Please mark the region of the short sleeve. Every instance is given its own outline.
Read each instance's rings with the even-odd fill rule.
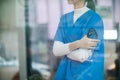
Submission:
[[[63,30],[64,24],[64,20],[63,15],[60,19],[60,23],[59,21],[58,27],[54,38],[54,41],[59,41],[64,42],[64,34],[65,36],[64,32],[64,28]]]
[[[104,48],[103,45],[104,45],[104,27],[103,27],[103,21],[102,21],[102,18],[100,17],[97,18],[98,18],[92,21],[95,21],[97,23],[93,24],[95,29],[97,33],[98,38],[100,40],[100,42],[99,41],[97,47],[95,48],[95,50],[100,50],[103,51],[103,49]],[[95,20],[96,20],[96,21]]]

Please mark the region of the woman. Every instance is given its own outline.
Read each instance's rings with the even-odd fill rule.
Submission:
[[[64,56],[64,57],[60,63],[60,64],[56,73],[54,80],[103,80],[104,78],[104,56],[103,58],[104,52],[103,33],[103,23],[101,17],[96,13],[95,12],[95,8],[93,0],[68,0],[68,3],[74,5],[74,11],[70,12],[66,14],[61,17],[60,22],[54,39],[55,43],[54,41],[53,51],[54,55],[59,56]],[[92,34],[88,32],[92,30],[90,29],[94,29],[94,33],[98,36],[96,37],[90,37],[87,35]],[[96,38],[98,39],[95,39]]]

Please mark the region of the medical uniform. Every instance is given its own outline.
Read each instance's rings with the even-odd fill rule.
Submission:
[[[92,62],[88,61],[82,62],[75,61],[70,59],[66,56],[62,59],[60,63],[54,79],[55,80],[104,80],[104,50],[103,33],[103,23],[101,18],[98,14],[91,10],[88,10],[88,11],[78,18],[74,24],[73,19],[74,12],[73,11],[62,16],[59,23],[57,31],[55,36],[54,41],[60,41],[66,44],[67,43],[69,43],[78,40],[82,38],[86,35],[90,28],[94,28],[96,30],[98,37],[98,38],[100,41],[97,45],[97,46],[93,51],[93,55],[91,56]]]

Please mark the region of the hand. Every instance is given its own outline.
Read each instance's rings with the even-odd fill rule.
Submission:
[[[91,39],[86,36],[88,35],[85,35],[82,39],[72,42],[69,44],[69,50],[71,51],[75,50],[79,48],[84,49],[94,49],[99,41],[98,39]]]
[[[98,39],[92,39],[87,37],[87,36],[86,34],[83,38],[77,41],[77,45],[79,48],[88,49],[94,49],[99,41]]]
[[[92,51],[87,49],[77,49],[79,50],[75,50],[73,51],[69,54],[66,56],[72,60],[78,61],[81,62],[87,61],[90,56],[92,56]]]

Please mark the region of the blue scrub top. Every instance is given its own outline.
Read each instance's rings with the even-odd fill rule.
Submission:
[[[57,70],[56,74],[54,78],[54,80],[104,80],[104,49],[103,30],[103,22],[101,18],[98,14],[91,10],[89,10],[80,17],[79,17],[75,23],[73,23],[73,17],[74,13],[73,11],[62,16],[60,20],[56,34],[54,40],[56,41],[60,41],[64,43],[67,43],[75,41],[80,39],[85,36],[90,28],[94,28],[96,30],[98,37],[98,38],[100,41],[97,45],[97,47],[93,50],[93,54],[91,58],[92,58],[93,61],[91,62],[86,61],[82,63],[77,61],[74,61],[70,59],[66,56],[62,59]]]

